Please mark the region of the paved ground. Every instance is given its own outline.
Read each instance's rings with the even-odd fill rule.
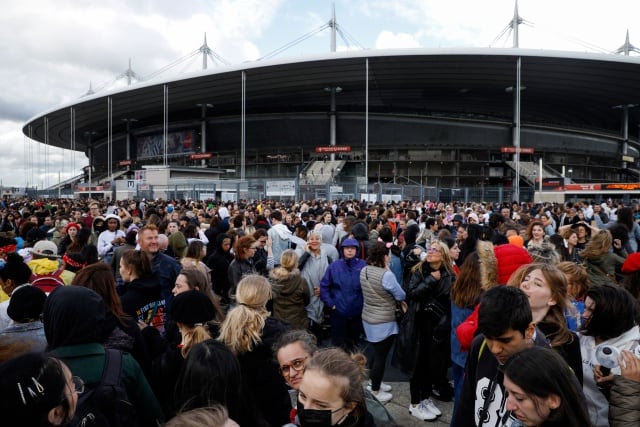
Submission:
[[[392,391],[393,399],[384,405],[399,425],[405,427],[423,426],[428,425],[439,426],[449,426],[451,421],[453,409],[453,402],[442,402],[433,398],[432,399],[436,406],[443,414],[434,421],[423,421],[416,418],[409,414],[408,407],[410,403],[409,378],[405,373],[392,366],[390,362],[390,355],[387,360],[383,381],[393,387]],[[365,346],[363,350],[366,356],[371,350]]]
[[[408,409],[410,402],[409,377],[403,372],[393,367],[390,362],[395,348],[392,348],[387,359],[383,381],[393,387],[392,391],[393,399],[384,405],[385,406],[397,424],[403,427],[426,426],[434,426],[441,427],[450,425],[453,409],[453,402],[442,402],[432,398],[434,403],[443,414],[435,420],[431,421],[423,421],[416,418],[410,414]],[[364,340],[361,344],[361,350],[366,356],[370,355],[372,349]],[[328,338],[323,344],[330,345]],[[452,378],[450,370],[448,379]]]
[[[409,414],[408,407],[410,402],[409,385],[409,381],[385,381],[385,382],[393,387],[392,391],[393,399],[384,405],[392,416],[397,424],[404,427],[423,426],[428,425],[439,426],[449,426],[452,416],[453,402],[443,402],[433,399],[434,403],[442,412],[442,416],[433,421],[421,421]]]

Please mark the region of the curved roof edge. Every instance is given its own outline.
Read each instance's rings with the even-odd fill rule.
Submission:
[[[87,96],[83,96],[73,101],[50,108],[26,120],[23,129],[30,123],[53,112],[85,102],[142,88],[166,84],[203,76],[242,71],[266,67],[320,61],[388,56],[449,56],[453,55],[472,56],[502,56],[541,57],[565,59],[590,60],[604,62],[627,63],[640,65],[640,57],[612,54],[534,49],[510,48],[490,48],[422,48],[380,49],[334,52],[306,56],[297,58],[275,59],[263,61],[249,61],[230,66],[193,72],[169,78],[138,82],[133,85],[102,92]]]

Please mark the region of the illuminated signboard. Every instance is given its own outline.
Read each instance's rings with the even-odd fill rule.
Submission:
[[[516,147],[512,146],[505,146],[501,147],[501,153],[516,153]],[[520,149],[520,153],[525,154],[534,154],[534,148],[526,147],[521,147]]]
[[[318,146],[316,147],[315,148],[315,152],[318,153],[339,153],[348,152],[352,151],[350,146]]]
[[[192,154],[189,156],[190,160],[209,159],[213,157],[213,153],[195,153],[197,154]]]

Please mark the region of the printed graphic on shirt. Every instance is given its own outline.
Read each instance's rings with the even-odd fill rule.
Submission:
[[[492,381],[488,378],[484,377],[478,380],[476,387],[475,416],[476,425],[486,427],[516,427],[514,421],[518,421],[512,416],[511,412],[506,410],[506,395],[500,385],[496,385],[492,387]],[[484,403],[488,400],[488,404]]]
[[[146,324],[155,328],[162,334],[164,333],[164,322],[165,304],[165,300],[163,299],[147,304],[136,311],[136,316],[138,320],[143,322]]]

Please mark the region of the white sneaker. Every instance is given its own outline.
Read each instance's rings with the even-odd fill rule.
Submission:
[[[385,392],[389,392],[392,390],[392,386],[387,384],[383,382],[381,382],[380,386],[380,390]],[[369,381],[367,386],[367,390],[372,391],[371,385],[371,381]]]
[[[409,413],[413,416],[421,420],[426,421],[431,421],[436,419],[438,417],[433,413],[431,412],[421,403],[415,406],[409,404]]]
[[[380,390],[377,394],[372,392],[372,394],[379,402],[384,404],[385,403],[389,402],[393,397],[391,393],[386,392],[382,390]]]
[[[438,409],[430,398],[426,399],[424,399],[421,403],[422,406],[428,411],[432,413],[436,416],[441,416],[442,412]]]

